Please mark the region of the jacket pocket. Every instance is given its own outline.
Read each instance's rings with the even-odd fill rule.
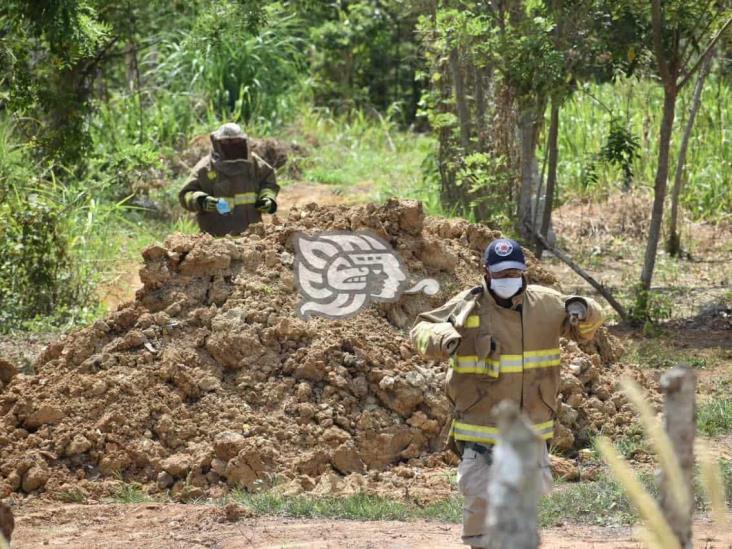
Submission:
[[[495,342],[490,334],[484,334],[476,337],[475,343],[476,355],[480,358],[485,358],[489,356],[492,352],[495,346]]]
[[[482,380],[495,380],[498,376],[500,369],[500,363],[498,359],[500,354],[497,344],[490,334],[470,334],[462,338],[461,344],[457,352],[452,358],[454,371],[461,374],[470,374],[475,375]]]

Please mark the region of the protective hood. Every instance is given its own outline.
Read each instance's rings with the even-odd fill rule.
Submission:
[[[216,131],[211,133],[212,153],[212,159],[215,169],[228,175],[233,175],[244,172],[251,166],[252,160],[251,143],[248,137],[237,124],[225,124]]]

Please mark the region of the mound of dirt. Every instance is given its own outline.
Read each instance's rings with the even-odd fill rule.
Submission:
[[[430,489],[424,471],[455,463],[455,456],[440,449],[447,430],[448,404],[443,392],[445,364],[420,360],[407,338],[416,313],[439,305],[455,292],[478,283],[482,250],[499,232],[461,220],[425,219],[419,202],[392,200],[383,205],[292,208],[286,221],[274,216],[272,224],[255,224],[240,238],[171,235],[164,244],[146,248],[140,277],[144,285],[134,300],[103,319],[47,347],[35,365],[36,376],[16,374],[0,392],[0,492],[47,493],[63,499],[102,493],[121,479],[142,483],[150,491],[168,491],[177,499],[221,494],[231,487],[253,490],[278,484],[291,492],[331,493],[371,488],[385,482],[396,489],[420,483]],[[435,277],[442,286],[437,296],[404,295],[398,303],[380,303],[347,320],[299,319],[294,312],[300,300],[294,281],[292,236],[296,231],[357,230],[368,229],[393,244],[414,277]],[[626,402],[612,390],[619,350],[616,341],[604,331],[598,341],[584,351],[573,343],[563,343],[562,401],[556,446],[569,453],[585,445],[594,432],[618,433],[634,420]],[[549,285],[557,281],[529,256],[530,280]]]

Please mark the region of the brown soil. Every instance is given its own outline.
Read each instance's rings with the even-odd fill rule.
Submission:
[[[283,188],[278,197],[278,216],[285,219],[290,209],[294,207],[301,208],[310,203],[314,202],[321,206],[362,203],[369,189],[359,185],[346,189],[324,184],[297,182]],[[97,288],[97,296],[106,309],[110,311],[125,303],[134,299],[136,291],[143,286],[139,276],[140,263],[127,261],[116,264],[114,275]],[[271,223],[271,216],[264,215],[264,223]],[[175,215],[183,215],[179,210]]]
[[[300,520],[281,518],[242,518],[238,520],[220,508],[198,505],[155,504],[135,505],[101,505],[89,506],[68,504],[27,507],[20,511],[14,540],[17,547],[27,549],[51,547],[83,547],[87,549],[105,549],[143,546],[150,549],[170,549],[184,547],[188,549],[216,548],[220,549],[325,548],[356,547],[366,549],[400,549],[466,548],[460,542],[460,525],[421,521],[407,522],[382,521],[378,522],[314,520]],[[542,547],[558,549],[637,549],[641,547],[630,528],[567,525],[542,530]],[[729,548],[732,543],[732,533],[713,530],[709,521],[697,520],[694,525],[695,546],[711,549]]]
[[[408,495],[421,502],[449,494],[449,482],[439,469],[456,464],[456,457],[443,450],[449,406],[443,392],[444,363],[423,363],[411,346],[406,333],[418,311],[441,304],[449,295],[479,282],[481,250],[499,233],[463,220],[425,219],[418,202],[393,200],[381,205],[292,208],[286,221],[276,217],[268,224],[256,224],[241,238],[214,239],[206,235],[169,237],[164,245],[146,248],[140,277],[144,285],[133,301],[104,319],[49,346],[35,364],[37,376],[19,375],[0,387],[0,498],[10,493],[45,494],[65,500],[114,493],[122,480],[141,482],[149,492],[167,492],[178,500],[221,495],[233,487],[255,490],[275,485],[288,493],[307,491],[322,494],[362,491]],[[293,232],[367,228],[391,242],[415,277],[436,277],[442,285],[438,296],[406,295],[396,304],[377,304],[347,321],[299,320],[294,313],[299,300],[292,275]],[[555,441],[558,450],[570,453],[586,445],[593,433],[618,434],[635,421],[625,397],[614,392],[614,379],[623,372],[638,378],[645,387],[655,384],[642,373],[617,363],[621,349],[604,330],[595,344],[581,350],[572,342],[563,342],[562,400]],[[557,281],[529,256],[530,279],[551,285]]]

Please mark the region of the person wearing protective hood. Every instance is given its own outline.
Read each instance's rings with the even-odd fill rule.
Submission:
[[[261,222],[261,213],[274,213],[277,208],[276,198],[279,190],[274,169],[251,150],[251,142],[238,124],[227,123],[211,134],[212,152],[201,159],[193,169],[190,177],[179,193],[179,201],[184,208],[197,213],[197,221],[201,231],[217,236],[241,234],[251,223]]]
[[[462,540],[472,547],[488,547],[488,490],[489,470],[498,433],[492,411],[503,399],[515,402],[533,425],[541,448],[539,453],[545,493],[551,489],[551,474],[547,445],[553,436],[558,407],[557,395],[560,381],[560,335],[580,341],[590,341],[603,321],[600,306],[593,299],[577,296],[566,296],[552,289],[527,283],[525,258],[520,245],[513,240],[502,238],[490,243],[484,254],[484,274],[481,285],[461,292],[436,309],[419,314],[409,335],[417,351],[430,360],[450,360],[446,378],[446,393],[453,406],[448,445],[461,458],[457,475],[458,488],[464,497]]]

